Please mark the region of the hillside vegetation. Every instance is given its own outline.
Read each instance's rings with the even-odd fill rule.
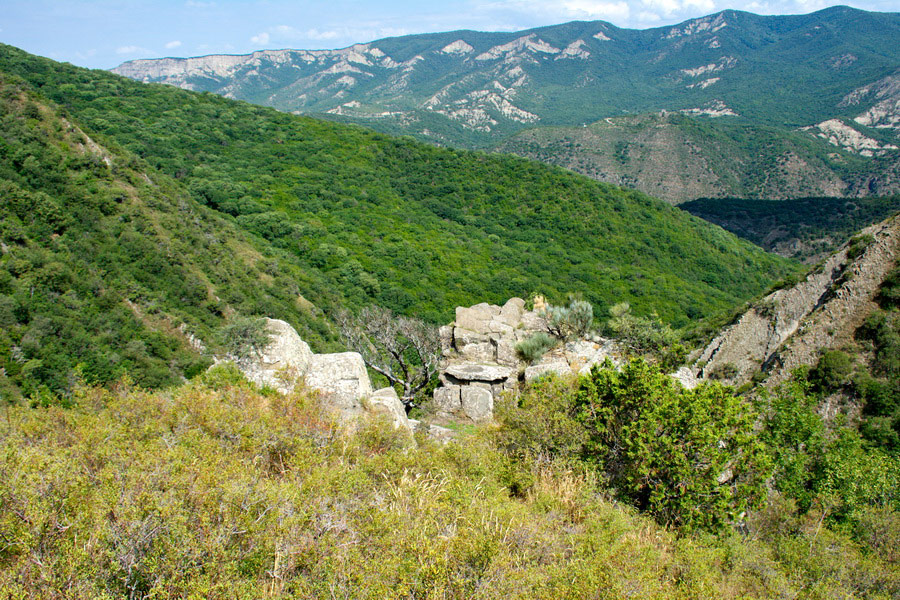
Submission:
[[[665,529],[614,498],[592,469],[573,463],[536,461],[525,452],[531,444],[562,443],[572,417],[565,409],[572,384],[544,384],[534,388],[500,429],[444,446],[420,440],[418,449],[403,448],[390,429],[373,422],[352,436],[336,430],[313,397],[264,395],[219,370],[169,393],[145,393],[121,386],[112,391],[78,387],[73,409],[10,409],[0,432],[0,540],[0,588],[13,597],[390,598],[764,598],[895,597],[899,589],[896,512],[857,497],[852,520],[834,521],[829,507],[797,510],[791,499],[775,495],[769,507],[750,513],[739,532],[726,529],[716,536]],[[859,456],[846,448],[827,453],[837,474]]]
[[[622,190],[521,159],[440,149],[359,129],[292,116],[208,95],[136,83],[116,76],[60,65],[5,47],[0,58],[0,69],[17,74],[44,95],[61,104],[85,129],[132,152],[188,189],[195,200],[233,218],[239,226],[294,254],[304,264],[327,275],[328,283],[355,306],[373,301],[438,322],[448,320],[452,307],[541,291],[551,297],[579,291],[601,307],[626,298],[640,311],[654,311],[676,322],[724,309],[753,294],[794,267],[641,194]]]
[[[193,201],[182,186],[154,172],[132,155],[102,147],[48,102],[8,76],[0,75],[0,328],[0,394],[7,400],[69,390],[78,377],[92,383],[112,382],[126,373],[142,386],[157,387],[175,384],[210,365],[209,353],[218,349],[217,331],[232,314],[273,314],[290,321],[316,346],[327,347],[332,335],[321,315],[297,305],[298,293],[313,294],[324,304],[332,297],[315,273],[299,268],[297,260]]]
[[[762,124],[751,119],[733,116],[715,118],[664,112],[608,118],[583,127],[539,127],[523,131],[498,144],[495,149],[565,167],[598,180],[627,186],[675,204],[702,198],[734,198],[785,199],[820,196],[861,197],[895,192],[900,184],[900,154],[895,150],[865,157],[854,149],[840,148],[805,131],[783,126]],[[891,135],[882,130],[871,133],[890,143]]]
[[[436,144],[511,152],[565,167],[605,182],[628,185],[673,203],[704,197],[796,198],[806,196],[846,196],[885,195],[900,191],[900,138],[898,128],[900,14],[868,12],[841,6],[801,15],[761,15],[728,10],[674,25],[639,30],[623,29],[602,21],[574,22],[516,32],[455,31],[382,39],[337,50],[265,50],[246,55],[134,60],[113,70],[143,82],[162,82],[188,89],[208,91],[287,111],[364,124],[391,134],[409,134]]]

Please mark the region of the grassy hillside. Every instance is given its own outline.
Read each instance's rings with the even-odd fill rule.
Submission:
[[[681,204],[680,208],[720,226],[770,251],[809,262],[815,262],[833,251],[861,229],[883,220],[900,210],[900,196],[848,199],[828,197],[806,198],[782,201],[722,198],[703,198]]]
[[[0,69],[21,76],[40,93],[61,104],[86,129],[129,150],[188,189],[195,200],[233,218],[233,222],[291,253],[312,272],[322,272],[326,286],[339,292],[352,307],[374,302],[437,322],[449,322],[454,307],[539,292],[558,300],[570,292],[581,293],[599,309],[625,299],[640,313],[656,312],[677,324],[734,306],[796,267],[654,199],[521,159],[434,148],[403,138],[391,138],[362,129],[297,117],[213,96],[134,82],[114,75],[62,65],[3,46]]]
[[[426,443],[412,450],[399,447],[390,431],[371,425],[352,437],[336,431],[310,398],[262,396],[247,386],[209,377],[168,393],[79,389],[76,409],[10,409],[0,432],[0,533],[0,588],[15,598],[79,597],[330,598],[630,598],[766,598],[781,596],[811,599],[834,597],[889,598],[897,593],[896,524],[889,509],[864,509],[854,528],[835,526],[817,510],[799,513],[784,499],[748,517],[743,534],[727,531],[718,536],[675,534],[609,497],[597,480],[583,469],[528,461],[499,449],[483,436],[441,447]]]

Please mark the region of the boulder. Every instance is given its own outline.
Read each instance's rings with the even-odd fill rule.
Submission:
[[[510,327],[514,328],[520,324],[523,315],[525,311],[525,300],[515,297],[508,300],[501,309],[498,319]]]
[[[468,308],[464,307],[456,307],[456,327],[479,333],[485,334],[489,332],[488,324],[494,316],[500,314],[500,308],[486,303],[482,303]]]
[[[453,326],[446,325],[439,328],[439,338],[443,356],[449,356],[452,352],[454,345],[454,341]]]
[[[306,377],[306,383],[309,388],[322,392],[328,406],[335,410],[341,422],[359,416],[363,410],[362,399],[370,397],[373,391],[363,359],[359,353],[345,352],[346,353],[312,355]]]
[[[558,358],[527,367],[524,376],[527,383],[540,377],[551,374],[560,375],[567,375],[573,372],[567,361],[562,358]]]
[[[404,406],[395,390],[391,387],[386,387],[373,392],[366,403],[366,407],[369,413],[375,415],[386,415],[395,430],[399,430],[411,436],[413,431]]]
[[[425,424],[413,419],[409,419],[410,425],[414,431],[423,431],[428,438],[442,444],[445,444],[451,441],[455,436],[455,432],[448,428],[433,424]]]
[[[310,348],[300,337],[291,325],[282,320],[266,319],[266,329],[270,336],[270,343],[259,355],[235,361],[248,380],[260,386],[268,386],[282,393],[290,393],[307,372],[312,355]]]

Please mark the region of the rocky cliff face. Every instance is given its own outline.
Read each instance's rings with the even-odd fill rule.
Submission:
[[[775,291],[753,306],[705,348],[694,365],[695,374],[701,378],[715,377],[736,385],[748,382],[755,373],[761,370],[767,374],[767,385],[774,385],[788,378],[793,369],[804,364],[815,364],[821,351],[848,343],[867,315],[877,308],[874,299],[885,276],[896,266],[900,245],[900,216],[896,216],[882,223],[864,230],[855,243],[851,241],[794,287]]]

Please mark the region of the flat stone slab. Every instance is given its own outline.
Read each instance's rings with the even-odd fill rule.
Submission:
[[[462,381],[477,381],[492,382],[505,380],[512,376],[515,372],[513,368],[497,365],[476,364],[470,363],[464,363],[446,367],[445,372],[455,378]]]
[[[563,359],[559,359],[527,367],[525,370],[525,381],[529,382],[540,377],[551,374],[558,375],[567,375],[573,373],[570,365]]]

